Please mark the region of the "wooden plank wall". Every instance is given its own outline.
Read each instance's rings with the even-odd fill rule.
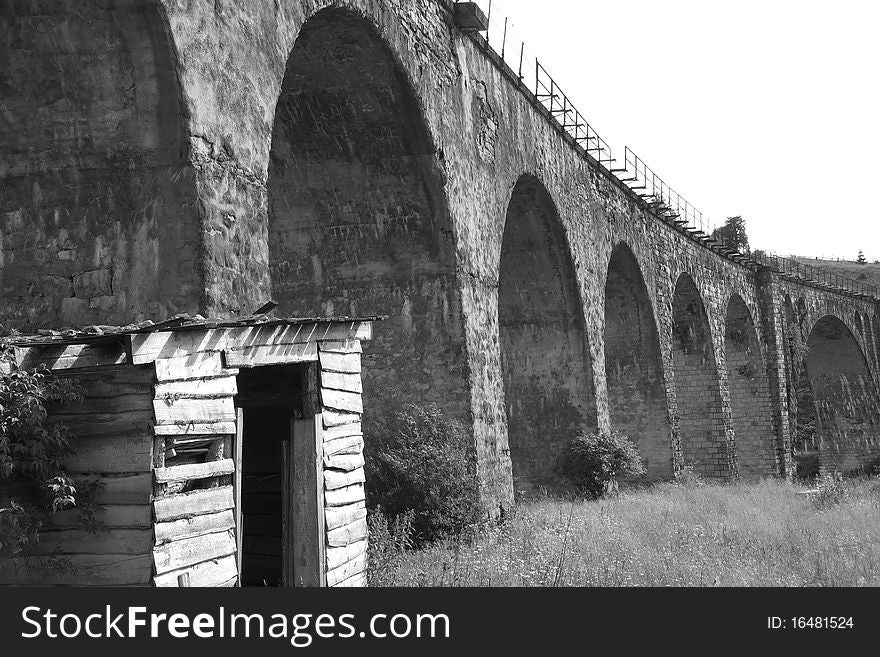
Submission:
[[[367,531],[362,424],[361,344],[359,340],[319,342],[320,381],[322,408],[323,465],[326,542],[326,586],[366,586]]]
[[[111,365],[95,372],[61,371],[60,375],[77,379],[82,384],[85,394],[84,403],[60,408],[49,407],[49,421],[66,424],[74,437],[70,446],[77,452],[66,461],[66,467],[75,481],[96,480],[102,484],[95,489],[94,502],[104,508],[96,514],[105,529],[96,533],[83,530],[77,523],[78,511],[70,510],[55,515],[51,523],[40,535],[39,555],[59,557],[73,568],[60,574],[40,567],[41,557],[29,559],[30,567],[26,569],[23,559],[0,566],[0,584],[83,585],[144,586],[150,585],[152,536],[150,512],[153,402],[152,368]]]
[[[237,391],[236,381],[237,369],[225,367],[221,351],[207,349],[193,353],[155,359],[155,391],[151,403],[154,416],[153,502],[154,532],[152,547],[153,584],[158,587],[194,586],[233,586],[237,584],[236,546],[233,483],[234,466],[233,441],[236,425],[236,412],[233,399]]]

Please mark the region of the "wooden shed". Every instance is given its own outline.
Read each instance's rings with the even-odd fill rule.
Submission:
[[[85,389],[85,402],[52,411],[49,420],[66,423],[75,439],[67,468],[75,478],[98,478],[95,501],[103,507],[98,517],[106,529],[96,533],[65,525],[64,512],[41,537],[40,548],[47,555],[63,555],[73,569],[59,574],[39,568],[39,559],[30,559],[30,569],[15,563],[0,564],[0,583],[169,586],[364,586],[367,536],[364,488],[361,382],[361,341],[370,339],[373,318],[268,319],[265,315],[233,320],[210,320],[182,315],[164,322],[115,327],[98,326],[15,339],[16,361],[27,369],[44,362],[56,375],[76,377]]]

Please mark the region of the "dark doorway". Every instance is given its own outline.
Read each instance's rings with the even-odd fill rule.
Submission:
[[[320,545],[324,542],[319,530],[319,474],[316,455],[315,406],[308,398],[317,369],[315,364],[299,365],[274,365],[243,369],[237,377],[238,393],[235,400],[239,415],[240,481],[237,485],[237,525],[239,534],[241,586],[319,586],[323,572]]]

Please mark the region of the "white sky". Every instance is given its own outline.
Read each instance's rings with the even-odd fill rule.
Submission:
[[[761,0],[493,0],[492,23],[509,16],[509,35],[525,36],[526,46],[539,59],[593,127],[622,159],[624,145],[630,146],[658,175],[716,223],[733,214],[745,217],[751,247],[801,255],[854,259],[861,248],[870,260],[880,259],[880,211],[870,199],[880,180],[880,3],[873,0],[799,1]],[[485,10],[489,0],[478,0]]]

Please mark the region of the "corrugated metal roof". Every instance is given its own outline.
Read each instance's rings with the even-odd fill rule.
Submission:
[[[37,334],[24,336],[10,336],[8,341],[17,346],[32,346],[62,344],[79,344],[108,342],[126,335],[164,331],[182,331],[227,328],[245,328],[255,326],[285,326],[324,323],[362,323],[386,320],[388,316],[379,315],[356,317],[341,316],[337,317],[307,317],[271,318],[266,314],[248,316],[236,318],[206,318],[202,316],[183,313],[159,322],[148,320],[138,323],[121,326],[103,325],[92,325],[77,329],[68,328],[59,330],[49,329],[40,330]]]

